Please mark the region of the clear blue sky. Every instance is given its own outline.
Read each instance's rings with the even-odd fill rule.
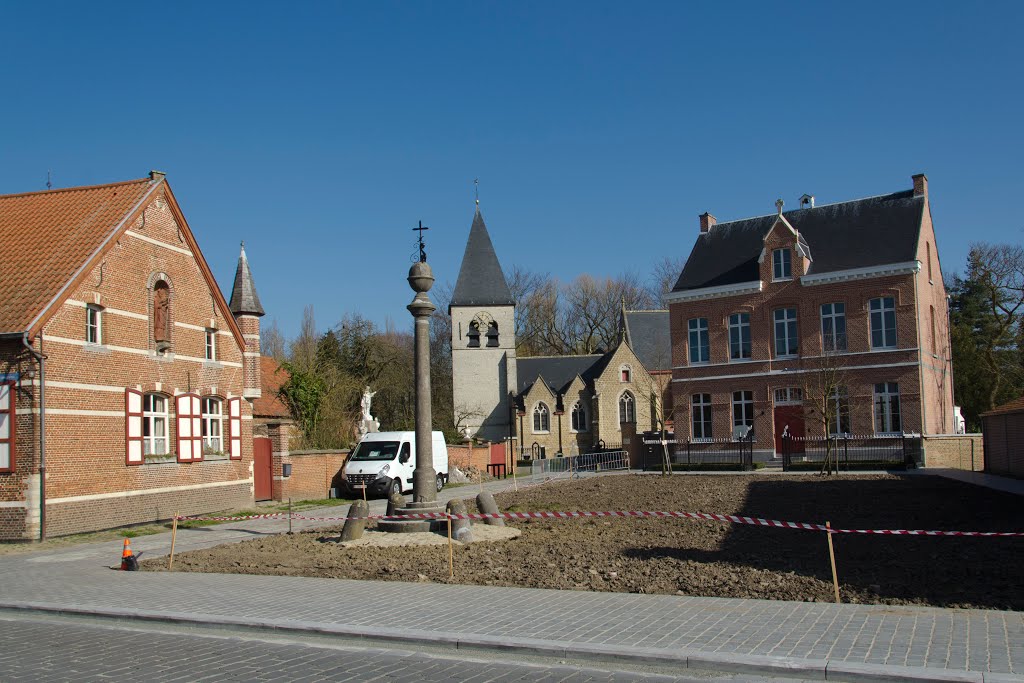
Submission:
[[[771,212],[778,196],[791,208],[805,191],[826,203],[908,189],[913,172],[928,173],[942,268],[961,272],[970,241],[1021,242],[1024,226],[1016,201],[1024,195],[1024,59],[1019,45],[1024,3],[903,2],[713,3],[538,2],[350,3],[10,3],[4,5],[0,30],[0,194],[43,189],[48,168],[57,187],[113,182],[164,170],[223,289],[229,294],[240,240],[244,238],[263,304],[288,337],[297,332],[304,303],[314,304],[319,328],[335,324],[346,311],[408,327],[411,292],[404,280],[414,249],[414,227],[421,218],[428,226],[428,256],[439,282],[455,280],[473,214],[473,178],[480,177],[481,206],[503,265],[514,263],[568,280],[583,272],[611,276],[629,270],[646,277],[655,259],[688,254],[698,230],[697,215],[708,209],[722,221]]]

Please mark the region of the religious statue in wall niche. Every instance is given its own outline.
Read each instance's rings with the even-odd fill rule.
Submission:
[[[153,318],[153,327],[154,341],[159,342],[169,342],[169,290],[167,284],[161,281],[157,283],[154,289]]]
[[[372,399],[376,392],[372,392],[369,386],[367,386],[361,398],[360,403],[362,413],[358,428],[360,438],[366,434],[378,431],[380,424],[371,414],[371,407]]]

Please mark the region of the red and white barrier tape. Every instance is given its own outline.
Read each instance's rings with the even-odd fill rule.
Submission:
[[[823,524],[782,521],[722,514],[694,512],[640,511],[540,511],[535,512],[477,513],[454,514],[442,513],[414,513],[402,515],[370,515],[365,519],[460,519],[475,520],[498,519],[520,520],[537,519],[613,518],[679,518],[801,530],[824,531],[836,534],[935,536],[1020,537],[1024,536],[1024,532],[996,532],[917,530],[876,530],[828,528]],[[273,513],[240,517],[179,517],[179,521],[244,521],[256,519],[288,519],[288,513]],[[310,517],[298,514],[291,514],[292,520],[313,521],[347,521],[348,517]]]

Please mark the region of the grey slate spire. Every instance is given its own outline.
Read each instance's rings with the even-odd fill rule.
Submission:
[[[514,302],[497,257],[478,205],[474,217],[456,285],[449,306],[512,306]]]
[[[245,314],[259,316],[264,316],[265,312],[260,303],[245,251],[244,240],[241,244],[241,249],[235,276],[229,307],[233,314],[238,315]]]

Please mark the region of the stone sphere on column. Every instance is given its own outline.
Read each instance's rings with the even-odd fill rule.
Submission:
[[[414,292],[420,293],[424,293],[430,290],[434,282],[434,278],[430,266],[425,262],[416,262],[411,267],[409,271],[408,280],[410,286]]]

